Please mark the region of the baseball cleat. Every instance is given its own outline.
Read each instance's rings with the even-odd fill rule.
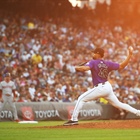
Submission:
[[[78,125],[78,121],[74,121],[70,120],[69,121],[63,124],[63,126],[69,126],[74,125]]]
[[[140,110],[138,110],[136,114],[136,116],[139,116],[140,118]]]
[[[19,119],[15,119],[14,122],[20,122],[20,120]]]

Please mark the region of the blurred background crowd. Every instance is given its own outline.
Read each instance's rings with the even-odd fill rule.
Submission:
[[[30,3],[16,0],[12,0],[10,1],[5,1],[7,4],[1,2],[0,17],[0,81],[2,81],[5,73],[10,72],[12,76],[12,80],[15,82],[17,89],[17,102],[41,102],[45,101],[60,102],[75,102],[80,94],[93,87],[91,80],[91,75],[89,71],[84,73],[78,72],[75,71],[74,66],[84,61],[92,59],[89,52],[97,47],[103,47],[105,51],[105,59],[111,60],[117,62],[122,62],[125,58],[127,54],[127,48],[132,45],[134,49],[134,54],[128,66],[123,71],[115,71],[110,74],[109,81],[112,83],[114,91],[120,101],[130,104],[140,104],[140,71],[139,60],[140,40],[139,21],[138,19],[139,13],[135,11],[131,10],[124,14],[125,9],[118,11],[114,8],[110,8],[113,7],[113,1],[111,7],[104,4],[99,4],[94,11],[87,7],[81,9],[77,7],[72,7],[70,3],[66,0],[52,1],[42,0],[39,2],[30,0]],[[103,99],[98,99],[96,103],[108,103]],[[116,4],[119,8],[119,5],[120,0],[116,0]],[[126,6],[125,0],[121,6]],[[136,6],[135,5],[127,1],[132,6]],[[131,14],[135,12],[135,17]],[[46,3],[46,7],[42,6]]]

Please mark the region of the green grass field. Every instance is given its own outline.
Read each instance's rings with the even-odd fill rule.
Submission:
[[[21,124],[14,122],[0,122],[0,140],[57,140],[55,139],[62,140],[139,140],[140,138],[140,130],[138,129],[94,129],[80,128],[82,129],[73,128],[67,127],[69,128],[41,128],[39,127],[48,126],[54,126],[61,125],[65,122],[61,121],[42,121],[37,124]]]

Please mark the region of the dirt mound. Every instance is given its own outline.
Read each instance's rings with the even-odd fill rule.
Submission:
[[[54,126],[48,126],[38,127],[41,128],[62,128],[60,129],[65,128],[72,128],[70,129],[75,128],[90,128],[97,129],[95,128],[102,129],[140,129],[140,120],[104,120],[104,121],[88,122],[87,123],[85,122],[79,121],[79,125],[67,126],[63,126],[63,123],[62,125]]]

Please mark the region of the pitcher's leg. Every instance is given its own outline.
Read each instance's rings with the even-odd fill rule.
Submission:
[[[118,108],[125,110],[134,114],[135,114],[139,111],[138,110],[125,103],[120,102],[116,96],[115,97],[114,93],[111,94],[106,98],[109,102],[111,104],[115,107]]]
[[[79,112],[83,106],[85,102],[91,101],[96,99],[100,97],[106,97],[108,94],[108,83],[104,84],[106,85],[101,84],[96,87],[93,88],[89,90],[84,93],[79,97],[74,109],[74,110],[71,118],[72,119],[67,122],[63,124],[64,126],[69,125],[74,125],[78,124],[78,118]]]
[[[97,95],[96,92],[98,91],[94,88],[89,90],[84,93],[79,97],[74,109],[71,119],[73,121],[78,121],[78,118],[79,112],[83,106],[85,102],[95,99]]]

